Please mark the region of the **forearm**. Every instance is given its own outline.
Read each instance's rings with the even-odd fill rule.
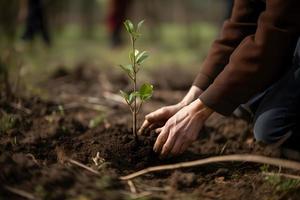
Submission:
[[[199,97],[203,91],[198,87],[193,85],[185,96],[179,104],[182,106],[184,106],[188,105]]]
[[[233,53],[228,64],[209,87],[201,94],[200,99],[208,106],[212,108],[217,112],[224,115],[229,115],[241,104],[246,102],[252,97],[269,87],[281,78],[284,73],[289,69],[296,43],[300,33],[300,0],[294,0],[285,1],[277,0],[272,0],[266,2],[266,10],[260,16],[258,20],[258,27],[255,34],[250,35],[244,39]]]
[[[257,20],[259,15],[264,9],[264,4],[258,0],[235,0],[234,6],[232,14],[230,19],[225,21],[222,28],[220,36],[217,40],[214,41],[203,63],[202,64],[198,74],[195,79],[193,85],[197,86],[204,91],[213,83],[215,78],[221,73],[225,66],[229,63],[230,57],[233,52],[245,37],[255,33],[257,26]]]

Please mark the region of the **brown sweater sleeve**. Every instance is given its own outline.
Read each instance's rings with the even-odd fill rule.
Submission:
[[[223,70],[209,87],[200,95],[200,99],[209,107],[222,114],[226,115],[231,114],[234,109],[239,105],[247,101],[254,95],[270,86],[274,81],[278,80],[289,66],[300,30],[300,0],[266,0],[266,10],[260,14],[257,25],[257,29],[255,33],[248,36],[241,42],[231,55],[228,63]],[[245,0],[236,0],[240,2]]]
[[[261,12],[265,9],[265,5],[262,1],[258,0],[255,1],[251,0],[236,0],[233,7],[232,14],[230,19],[224,22],[220,36],[212,45],[208,54],[202,65],[200,70],[193,84],[194,85],[200,88],[204,91],[213,82],[216,77],[223,69],[227,65],[229,61],[230,56],[243,39],[247,36],[255,33],[257,26],[257,19]]]

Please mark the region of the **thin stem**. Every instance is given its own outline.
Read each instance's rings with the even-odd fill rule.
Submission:
[[[131,112],[133,112],[133,109],[129,102],[125,99],[125,100],[127,104],[130,109]]]
[[[136,70],[136,66],[135,49],[135,39],[132,35],[131,38],[132,43],[133,59],[133,64],[132,62],[134,74],[133,75],[133,92],[135,93],[137,89],[137,83]],[[137,104],[136,97],[134,97],[134,103],[132,116],[133,118],[133,133],[136,140],[138,140],[137,131]]]
[[[137,110],[137,114],[138,114],[142,106],[143,102],[144,101],[141,101]]]

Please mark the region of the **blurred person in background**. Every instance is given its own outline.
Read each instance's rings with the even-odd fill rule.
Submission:
[[[44,5],[42,0],[27,0],[27,14],[26,21],[25,30],[22,36],[22,39],[26,41],[33,41],[36,36],[40,34],[41,35],[44,42],[50,47],[51,41],[49,30],[47,24],[47,20],[45,12]]]
[[[296,48],[297,42],[300,35],[300,0],[235,0],[231,17],[224,22],[220,37],[213,43],[209,52],[201,67],[192,87],[185,97],[177,104],[161,108],[147,115],[139,133],[144,133],[154,129],[158,134],[154,147],[154,151],[164,156],[181,154],[196,140],[208,117],[215,112],[225,115],[231,115],[235,109],[240,117],[248,115],[250,119],[254,120],[254,135],[256,140],[268,144],[275,144],[282,147],[283,153],[287,156],[293,155],[284,152],[295,152],[299,160],[300,124],[300,45]]]
[[[128,12],[128,10],[132,1],[133,0],[110,0],[109,3],[109,10],[107,20],[107,24],[109,31],[110,35],[110,39],[112,47],[117,47],[121,45],[122,43],[122,39],[121,34],[123,27],[123,23],[126,19]]]

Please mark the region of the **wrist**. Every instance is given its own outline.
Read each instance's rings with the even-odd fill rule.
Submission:
[[[179,104],[179,105],[183,107],[188,105],[198,98],[201,94],[203,91],[199,88],[195,86],[192,86],[189,91]]]
[[[192,108],[192,112],[194,112],[195,114],[199,114],[198,113],[205,118],[208,118],[214,111],[214,110],[208,107],[198,98],[199,99],[197,99],[190,104]]]
[[[177,104],[180,108],[182,108],[189,105],[191,102],[185,100],[183,100],[181,101]]]

